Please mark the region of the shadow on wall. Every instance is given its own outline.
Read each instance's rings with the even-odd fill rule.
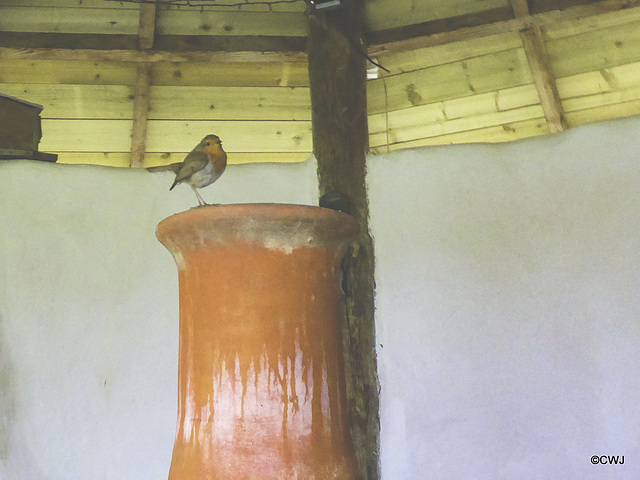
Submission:
[[[9,449],[9,442],[10,424],[11,420],[14,416],[15,409],[13,397],[13,380],[11,364],[7,354],[7,349],[5,345],[3,329],[2,315],[0,311],[0,461],[2,465],[6,465],[9,459],[10,454]]]
[[[2,312],[0,310],[0,480],[7,478],[22,478],[32,480],[44,480],[48,477],[41,471],[37,470],[33,463],[27,460],[30,456],[30,447],[19,427],[19,412],[17,399],[18,391],[17,387],[18,381],[10,354],[9,346],[4,333],[4,324]]]
[[[9,357],[4,334],[2,313],[0,311],[0,473],[4,473],[10,461],[10,450],[11,424],[15,416],[15,402],[14,397],[15,393],[13,371],[11,361]]]

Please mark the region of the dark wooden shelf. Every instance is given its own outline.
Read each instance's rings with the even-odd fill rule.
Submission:
[[[43,161],[50,162],[56,162],[58,158],[58,154],[52,154],[36,151],[22,150],[8,149],[4,149],[0,148],[0,160],[26,159],[31,160]]]

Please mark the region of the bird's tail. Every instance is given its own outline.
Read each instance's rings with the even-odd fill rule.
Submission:
[[[181,162],[177,162],[177,163],[152,167],[147,168],[148,171],[153,173],[156,172],[168,171],[172,171],[176,173],[182,164]]]

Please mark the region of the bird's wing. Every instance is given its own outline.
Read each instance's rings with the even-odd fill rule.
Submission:
[[[176,173],[176,177],[174,182],[170,189],[170,190],[179,183],[187,179],[196,172],[206,167],[209,162],[209,157],[204,152],[192,151],[187,156],[184,161],[180,165],[180,167]]]
[[[146,168],[150,172],[173,171],[176,174],[182,165],[182,162],[179,162],[171,164],[152,167]]]

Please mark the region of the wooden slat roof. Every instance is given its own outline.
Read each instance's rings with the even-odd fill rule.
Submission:
[[[58,153],[60,162],[131,166],[132,132],[139,152],[133,166],[175,162],[203,136],[214,131],[222,137],[231,162],[304,160],[311,152],[311,127],[306,52],[306,5],[305,1],[232,7],[158,5],[151,21],[140,23],[140,4],[105,0],[0,0],[0,92],[44,106],[42,150]],[[640,0],[366,0],[365,9],[367,53],[390,72],[370,67],[375,77],[368,82],[369,142],[374,152],[426,145],[483,141],[497,142],[560,131],[580,124],[640,113]],[[140,81],[141,71],[148,74],[148,85]]]

